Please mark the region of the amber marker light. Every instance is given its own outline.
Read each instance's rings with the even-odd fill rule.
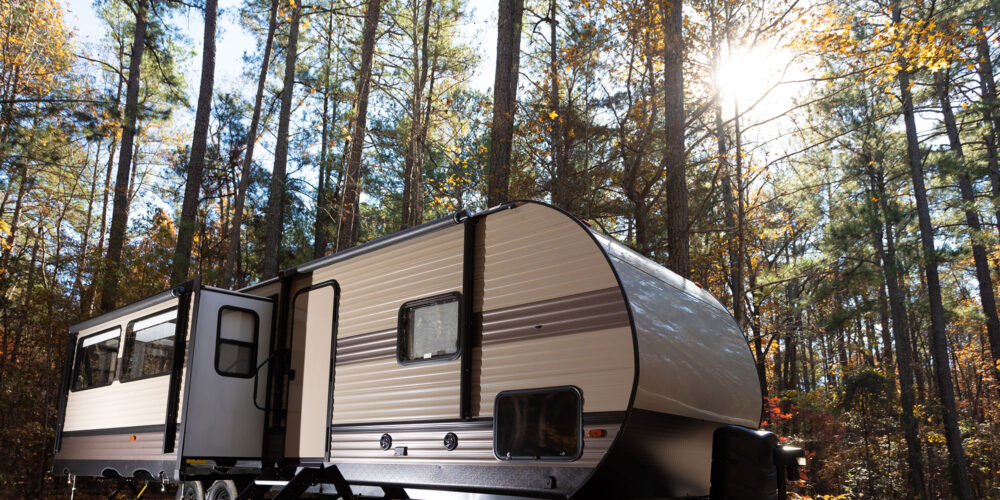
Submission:
[[[601,438],[606,436],[606,431],[603,429],[592,429],[588,431],[588,437],[591,438]]]
[[[135,435],[131,435],[129,439],[131,440],[129,441],[136,441],[136,439],[137,439]]]

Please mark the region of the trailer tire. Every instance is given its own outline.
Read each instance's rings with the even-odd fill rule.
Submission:
[[[203,485],[200,481],[183,481],[178,487],[176,499],[179,500],[205,500],[205,493]]]
[[[238,495],[238,490],[233,480],[219,480],[214,482],[211,486],[205,493],[204,500],[234,500]]]

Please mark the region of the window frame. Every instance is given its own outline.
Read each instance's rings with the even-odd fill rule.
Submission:
[[[548,461],[563,462],[570,462],[578,460],[582,455],[584,446],[583,431],[583,396],[579,388],[571,385],[539,388],[510,390],[500,391],[494,398],[493,419],[493,437],[492,450],[495,457],[499,460],[506,462],[544,462]],[[559,456],[541,456],[537,457],[519,456],[513,456],[499,455],[497,448],[497,442],[498,433],[502,423],[499,419],[498,404],[501,397],[515,395],[560,392],[564,391],[572,392],[576,397],[577,449],[575,455]]]
[[[80,338],[77,341],[73,362],[72,380],[70,386],[70,392],[79,392],[97,388],[110,386],[114,381],[118,380],[118,371],[120,368],[119,355],[123,347],[122,329],[119,324],[114,326]],[[84,348],[83,343],[90,338],[109,333],[117,329],[119,344],[118,349],[115,354],[111,380],[109,382],[98,385],[94,385],[83,388],[77,388],[76,383],[79,374],[81,355]],[[98,343],[105,342],[113,337],[109,338]]]
[[[465,342],[467,323],[464,310],[462,294],[456,291],[412,300],[401,305],[398,311],[397,320],[396,360],[398,365],[407,366],[446,361],[452,361],[461,357]],[[403,350],[406,337],[407,325],[406,314],[407,310],[415,309],[426,306],[454,302],[458,304],[457,333],[457,341],[455,353],[433,356],[429,358],[411,359],[406,359]]]
[[[126,350],[128,339],[128,335],[136,323],[151,318],[173,312],[175,313],[174,318],[175,327],[174,334],[174,345],[171,354],[171,361],[176,356],[177,338],[176,339],[181,318],[178,317],[180,307],[176,305],[171,307],[160,310],[129,321],[127,326],[124,332],[121,351],[122,354],[121,358],[123,362],[118,365],[117,378],[121,384],[158,377],[169,376],[173,372],[172,368],[162,373],[141,376],[133,378],[125,378],[126,373],[125,369],[128,363],[126,356]],[[163,323],[159,323],[149,326],[155,326]]]
[[[217,310],[216,341],[213,366],[215,371],[219,376],[246,379],[253,378],[256,374],[259,345],[260,321],[259,313],[252,309],[239,307],[231,305],[223,305]],[[241,341],[229,339],[223,339],[221,336],[221,329],[222,313],[227,310],[231,310],[237,312],[250,313],[254,320],[253,342],[249,343]],[[252,358],[250,370],[247,374],[232,373],[219,370],[220,347],[222,343],[247,347],[251,347]]]

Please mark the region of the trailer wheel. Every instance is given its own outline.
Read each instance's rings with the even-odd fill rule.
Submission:
[[[183,481],[178,487],[176,499],[179,500],[205,500],[205,493],[203,485],[200,481]]]
[[[205,500],[234,500],[238,495],[238,491],[235,484],[232,480],[219,480],[214,482],[210,488],[205,493]]]

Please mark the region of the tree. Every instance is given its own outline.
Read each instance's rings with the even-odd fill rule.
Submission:
[[[488,166],[487,205],[493,206],[509,201],[509,195],[513,125],[516,112],[516,105],[519,70],[521,27],[525,0],[499,0],[496,68],[495,73],[492,126],[490,132],[489,161]]]
[[[357,99],[355,105],[355,114],[349,147],[349,155],[345,163],[344,185],[338,212],[339,222],[337,240],[337,251],[352,247],[357,241],[360,213],[360,200],[361,188],[360,183],[362,155],[366,132],[369,93],[371,86],[375,41],[381,6],[381,0],[368,0],[363,33],[361,60],[357,78]]]
[[[217,0],[206,0],[205,4],[203,49],[200,87],[192,141],[190,162],[188,168],[171,279],[171,283],[179,283],[187,278],[195,229],[195,221],[197,214],[205,161],[205,155],[213,91],[215,63],[215,40],[216,34]]]
[[[685,132],[683,67],[684,58],[683,49],[683,39],[682,4],[681,0],[661,0],[661,13],[663,36],[664,80],[665,94],[664,98],[665,146],[663,157],[663,169],[667,172],[666,183],[666,223],[668,255],[667,267],[684,277],[690,276],[690,267],[688,233],[689,228],[687,184],[684,136]]]
[[[240,249],[244,208],[249,184],[254,149],[257,141],[257,132],[259,125],[264,93],[276,26],[276,16],[278,4],[278,0],[271,0],[268,18],[268,24],[258,81],[254,106],[251,122],[247,137],[246,149],[241,166],[239,181],[233,208],[233,217],[230,223],[229,243],[225,262],[223,268],[220,286],[228,287],[232,281],[237,258]]]
[[[957,414],[946,334],[947,325],[945,319],[938,268],[938,256],[936,252],[928,202],[923,176],[921,153],[918,141],[908,67],[911,63],[900,55],[896,77],[902,103],[902,112],[906,133],[906,148],[918,217],[931,320],[931,343],[936,377],[941,401],[952,476],[953,486],[958,497],[971,500],[972,496]],[[892,20],[897,25],[902,24],[902,9],[898,0],[893,0],[892,5]],[[904,35],[900,41],[908,44]]]
[[[289,128],[294,90],[298,49],[299,24],[302,16],[302,6],[296,3],[292,7],[290,24],[287,44],[283,86],[279,116],[277,143],[275,149],[275,157],[269,192],[268,210],[265,223],[266,233],[263,268],[262,273],[265,278],[276,276],[278,271],[279,255],[282,245],[283,219],[286,194],[286,175],[289,141]]]
[[[122,136],[113,201],[112,215],[101,297],[101,310],[107,311],[115,307],[118,297],[119,268],[126,234],[128,193],[137,121],[139,111],[138,106],[141,64],[146,42],[147,19],[149,6],[149,0],[138,0],[135,12],[135,24],[128,76],[125,110],[125,120],[122,126]]]

